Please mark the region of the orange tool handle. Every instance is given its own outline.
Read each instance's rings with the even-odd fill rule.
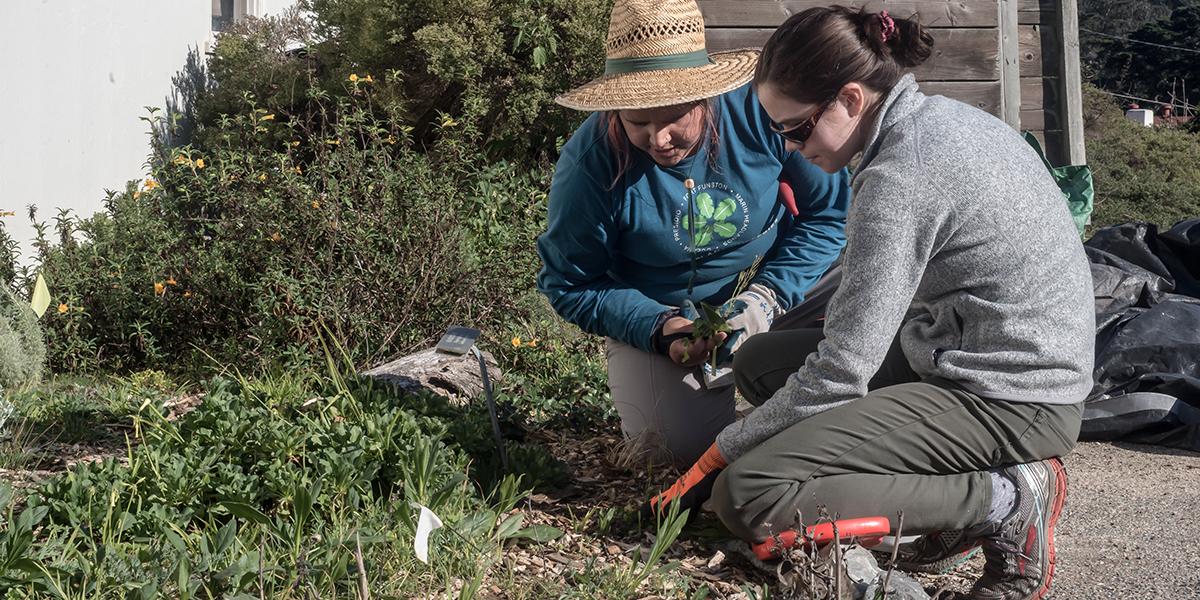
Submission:
[[[834,541],[834,525],[840,539],[860,538],[865,546],[872,546],[878,544],[881,537],[890,533],[890,521],[885,517],[867,517],[822,523],[807,527],[807,537],[818,546]],[[768,560],[778,557],[783,551],[796,545],[798,540],[804,541],[797,530],[787,530],[776,536],[772,536],[762,543],[752,545],[752,551],[761,560]]]

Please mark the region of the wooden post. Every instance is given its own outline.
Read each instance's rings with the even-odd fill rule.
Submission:
[[[1018,0],[998,0],[1000,35],[1000,47],[1001,115],[1003,120],[1016,130],[1020,130],[1021,87],[1020,74],[1020,52],[1018,36]]]
[[[1076,0],[1057,0],[1059,17],[1058,21],[1061,44],[1059,60],[1060,85],[1059,110],[1062,131],[1063,155],[1066,164],[1075,165],[1086,163],[1082,108],[1082,84],[1080,64],[1079,23]]]

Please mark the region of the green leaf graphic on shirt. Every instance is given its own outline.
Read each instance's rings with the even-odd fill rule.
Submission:
[[[714,231],[723,238],[727,239],[733,237],[737,232],[737,227],[731,223],[723,222],[712,223],[711,227]]]
[[[696,196],[695,201],[700,215],[705,220],[713,218],[714,214],[714,207],[712,198],[706,191]]]
[[[714,221],[719,222],[725,221],[727,219],[735,212],[736,204],[732,198],[725,198],[718,204],[712,217]]]
[[[739,231],[735,224],[728,221],[733,215],[737,206],[735,201],[728,197],[715,204],[711,195],[705,192],[698,194],[695,198],[695,204],[698,214],[694,220],[687,215],[681,217],[680,224],[683,230],[690,233],[693,226],[695,227],[694,236],[694,247],[698,248],[706,246],[713,241],[714,235],[726,239],[733,238]]]

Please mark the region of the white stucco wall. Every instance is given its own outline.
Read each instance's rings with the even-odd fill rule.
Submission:
[[[189,48],[205,49],[211,38],[212,0],[0,0],[0,211],[16,211],[17,217],[0,217],[11,235],[22,243],[23,253],[27,259],[33,232],[25,206],[37,205],[39,218],[48,222],[62,207],[84,216],[102,208],[104,189],[122,189],[127,180],[143,177],[149,144],[147,124],[139,120],[147,106],[163,106],[170,93],[172,76],[184,65]],[[293,4],[291,0],[238,0],[238,12],[258,16],[274,14]]]

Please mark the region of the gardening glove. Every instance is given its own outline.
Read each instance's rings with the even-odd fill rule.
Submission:
[[[719,310],[725,315],[732,330],[722,346],[717,351],[716,368],[707,363],[703,368],[705,385],[709,389],[716,389],[733,384],[732,356],[750,336],[769,330],[775,318],[784,312],[778,303],[774,292],[769,288],[761,284],[751,284],[748,289],[725,303]]]
[[[642,508],[642,514],[650,517],[666,515],[670,502],[678,500],[680,504],[679,511],[691,509],[690,515],[694,517],[703,503],[710,497],[713,485],[717,476],[728,464],[714,442],[689,470],[676,480],[671,487],[650,499]]]

